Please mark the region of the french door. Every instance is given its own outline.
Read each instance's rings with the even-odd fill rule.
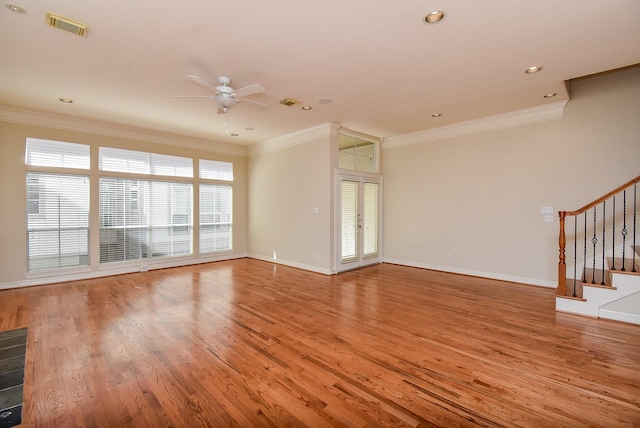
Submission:
[[[345,175],[339,175],[337,190],[337,219],[339,235],[337,239],[337,271],[340,272],[380,262],[380,252],[381,221],[380,208],[381,190],[380,179],[365,177]]]

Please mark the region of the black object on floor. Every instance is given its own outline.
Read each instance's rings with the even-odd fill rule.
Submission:
[[[23,389],[27,331],[27,327],[18,329],[0,332],[0,428],[12,427],[21,423],[22,416]]]

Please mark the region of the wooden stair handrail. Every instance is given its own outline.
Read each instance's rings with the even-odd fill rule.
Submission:
[[[567,216],[576,216],[584,213],[588,210],[596,206],[611,197],[631,186],[640,182],[640,176],[637,177],[620,186],[597,199],[581,208],[574,211],[559,211],[559,251],[558,274],[558,285],[556,291],[556,295],[566,295],[566,245],[565,220]]]
[[[639,182],[640,182],[640,176],[635,178],[620,186],[597,199],[583,207],[575,211],[564,211],[566,216],[572,216],[578,215],[583,213],[604,201],[610,197],[622,191],[628,187]]]

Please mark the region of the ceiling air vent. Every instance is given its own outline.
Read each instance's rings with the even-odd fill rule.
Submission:
[[[293,99],[287,97],[280,100],[279,103],[286,106],[292,106],[300,103],[300,102]]]
[[[64,17],[55,13],[47,11],[46,14],[46,21],[49,26],[63,30],[77,35],[83,37],[87,35],[89,30],[89,26],[88,25],[74,20],[69,18]]]

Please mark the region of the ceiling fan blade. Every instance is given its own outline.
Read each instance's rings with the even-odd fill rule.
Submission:
[[[251,103],[264,108],[270,108],[270,105],[269,105],[249,99],[241,98],[242,99],[238,99],[238,101]]]
[[[267,91],[266,90],[262,85],[255,83],[257,84],[254,84],[237,89],[233,90],[237,97],[242,97],[259,93]]]
[[[172,96],[172,98],[187,99],[215,99],[215,96],[211,95],[204,95],[200,96],[194,95],[188,95],[184,96]]]
[[[192,75],[187,75],[188,78],[194,82],[214,92],[216,92],[216,87],[212,85],[208,82],[198,76]]]

